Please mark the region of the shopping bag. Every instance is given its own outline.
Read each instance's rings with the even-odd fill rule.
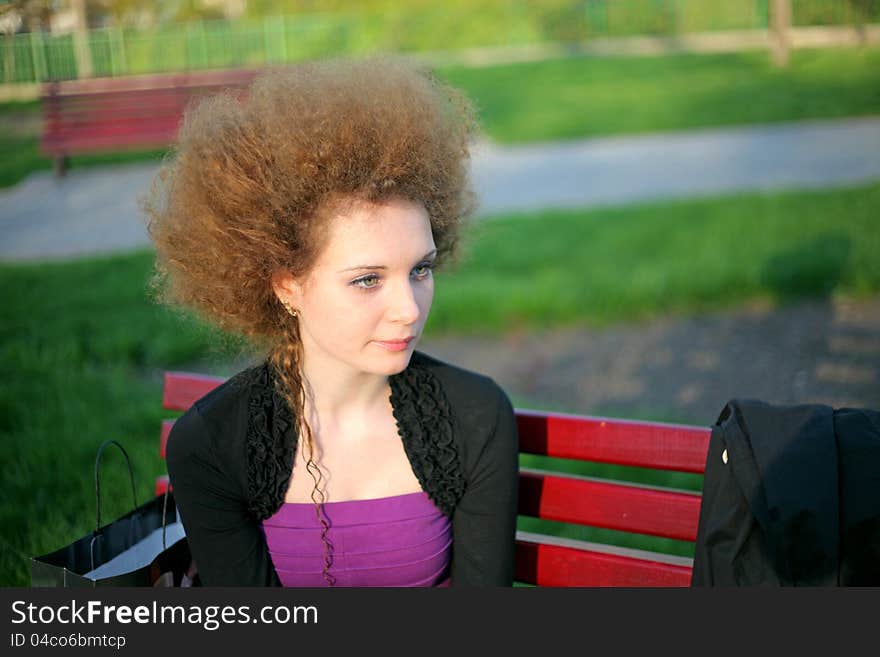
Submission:
[[[103,442],[99,447],[95,463],[96,520],[95,531],[49,554],[31,558],[31,585],[37,587],[171,586],[186,585],[188,572],[193,566],[183,527],[171,491],[157,497],[142,505],[137,504],[133,472],[127,453],[120,443],[112,439]],[[129,469],[133,500],[133,510],[108,524],[101,526],[99,464],[104,448],[111,444],[117,445],[124,455]]]

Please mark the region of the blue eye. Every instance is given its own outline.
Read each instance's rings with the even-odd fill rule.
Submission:
[[[421,280],[427,278],[431,274],[433,267],[433,263],[423,263],[417,266],[412,270],[416,278]]]

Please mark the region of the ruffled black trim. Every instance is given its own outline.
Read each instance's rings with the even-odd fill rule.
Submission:
[[[438,378],[414,357],[403,372],[389,377],[392,410],[407,458],[419,483],[440,511],[450,517],[464,492],[465,482],[455,442],[451,408]],[[290,481],[297,444],[292,411],[284,398],[277,392],[271,366],[267,363],[254,369],[246,440],[247,449],[248,509],[261,521],[276,513],[283,503]]]
[[[451,516],[465,489],[465,482],[455,443],[451,408],[438,378],[431,371],[420,364],[414,355],[409,365],[403,372],[389,377],[392,409],[406,454],[418,481],[436,506],[447,516]]]
[[[271,367],[268,363],[256,369],[256,376],[249,401],[248,425],[246,438],[247,450],[248,510],[261,521],[273,515],[282,505],[289,485],[297,443],[297,434],[292,429],[294,423],[291,409],[276,388]]]

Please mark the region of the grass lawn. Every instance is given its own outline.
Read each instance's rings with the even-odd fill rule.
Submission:
[[[604,210],[548,212],[486,220],[476,225],[461,265],[439,280],[430,322],[431,329],[495,333],[510,327],[535,329],[580,322],[600,326],[626,319],[645,319],[664,314],[693,314],[731,306],[757,298],[784,303],[800,297],[843,293],[858,296],[875,292],[880,284],[880,232],[877,228],[880,205],[880,183],[855,189],[804,193],[753,195],[662,203]]]
[[[484,130],[493,139],[503,143],[516,143],[766,122],[864,115],[880,113],[880,48],[855,49],[795,50],[789,69],[773,69],[766,52],[714,55],[681,55],[657,57],[585,57],[480,68],[451,67],[438,70],[439,74],[468,93],[478,105]],[[9,128],[12,115],[39,112],[38,103],[0,103],[0,150],[17,155],[0,160],[0,187],[13,185],[32,171],[51,168],[51,161],[39,154],[37,137],[18,134]],[[153,152],[100,156],[73,157],[70,166],[158,158],[162,153]]]
[[[465,91],[478,104],[486,132],[498,142],[515,143],[744,124],[874,114],[880,112],[880,48],[861,49],[800,50],[793,52],[789,69],[774,69],[766,52],[708,55],[680,55],[657,57],[585,57],[482,68],[447,68],[440,72],[448,80]]]
[[[460,267],[438,274],[437,295],[428,331],[480,331],[496,335],[509,326],[550,327],[574,321],[607,326],[616,321],[674,313],[696,313],[766,297],[783,303],[800,296],[876,294],[880,288],[880,231],[876,231],[880,184],[847,190],[737,197],[662,204],[609,211],[552,213],[495,218],[477,226]],[[0,379],[0,447],[2,454],[0,585],[28,585],[28,557],[50,551],[89,531],[94,520],[93,462],[97,445],[107,437],[120,440],[132,456],[140,501],[151,495],[155,476],[165,471],[157,453],[162,370],[188,368],[227,374],[241,345],[190,319],[152,305],[145,293],[153,256],[147,251],[124,256],[61,263],[0,265],[0,368],[8,374]],[[102,476],[103,518],[115,518],[131,506],[121,455],[108,450]],[[691,545],[665,541],[650,542],[605,531],[562,528],[569,535],[636,546],[655,546],[686,555]],[[637,470],[591,466],[576,471],[650,481]],[[698,489],[700,478],[685,474],[665,480],[673,485]],[[523,528],[533,528],[536,522],[523,519]]]

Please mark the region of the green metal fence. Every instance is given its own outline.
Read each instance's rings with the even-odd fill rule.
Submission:
[[[400,3],[392,10],[302,14],[235,21],[205,21],[167,25],[149,31],[115,28],[90,29],[86,43],[87,55],[78,57],[73,36],[29,33],[3,37],[0,49],[0,83],[23,83],[91,76],[98,77],[213,68],[243,67],[372,52],[417,52],[459,50],[464,48],[566,42],[584,42],[595,38],[640,35],[672,36],[685,33],[767,28],[769,0],[727,0],[720,2],[697,0],[546,0],[537,3],[524,0],[446,0],[442,2]],[[792,0],[793,25],[838,25],[880,20],[880,0]],[[85,71],[85,61],[90,63],[91,72]]]

